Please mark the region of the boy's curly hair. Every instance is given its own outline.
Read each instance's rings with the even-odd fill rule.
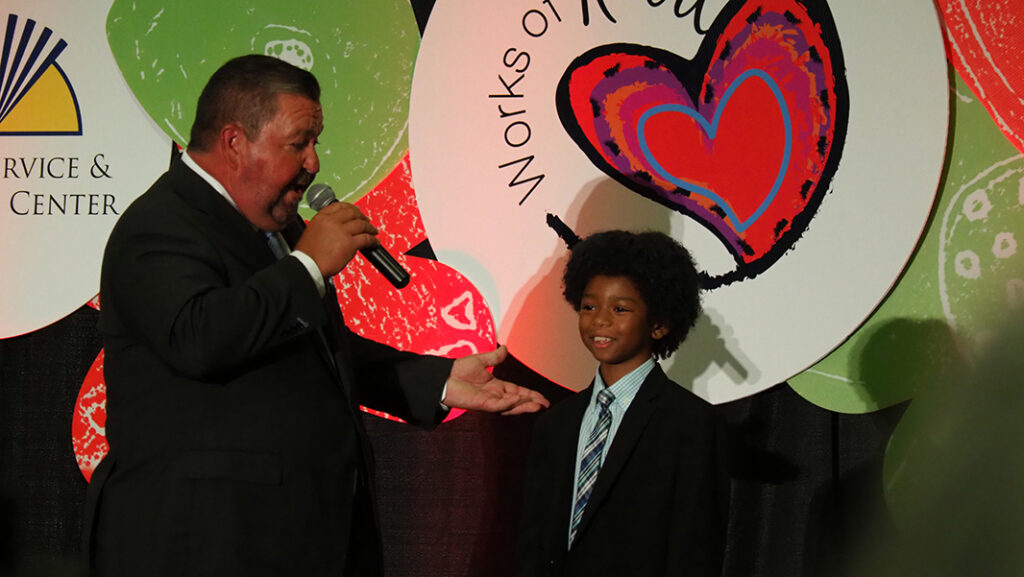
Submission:
[[[596,276],[626,277],[633,283],[647,306],[649,321],[667,326],[668,334],[653,342],[652,352],[656,358],[663,359],[675,351],[694,325],[701,311],[699,275],[689,252],[668,235],[658,232],[634,232],[614,230],[594,234],[576,243],[572,248],[563,278],[564,296],[576,311],[580,309],[583,293],[590,280]]]

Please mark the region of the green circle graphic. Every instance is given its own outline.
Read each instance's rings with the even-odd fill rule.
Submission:
[[[276,56],[313,72],[321,82],[325,129],[320,139],[321,172],[317,179],[332,186],[339,196],[353,203],[385,177],[407,152],[408,105],[413,67],[419,44],[419,34],[413,10],[407,0],[341,1],[315,0],[303,3],[301,9],[288,2],[253,0],[243,3],[213,3],[190,0],[171,2],[148,0],[115,0],[107,16],[108,45],[131,91],[153,121],[178,144],[187,144],[198,95],[212,73],[228,59],[253,52]]]

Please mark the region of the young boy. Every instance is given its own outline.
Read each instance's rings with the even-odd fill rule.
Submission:
[[[599,364],[592,386],[552,408],[537,421],[527,466],[517,571],[519,577],[558,576],[708,576],[721,574],[729,487],[725,459],[724,430],[713,406],[669,380],[656,362],[676,350],[700,314],[699,277],[689,253],[664,233],[612,231],[593,235],[574,245],[564,276],[564,296],[578,313],[580,338]]]

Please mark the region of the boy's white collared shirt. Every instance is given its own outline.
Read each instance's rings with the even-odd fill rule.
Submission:
[[[616,396],[609,406],[611,414],[611,425],[601,458],[602,466],[624,416],[644,381],[655,366],[655,361],[652,357],[612,385],[610,390]],[[572,503],[576,503],[580,464],[583,458],[588,439],[598,420],[600,407],[597,401],[598,392],[606,387],[598,368],[591,391],[591,396],[579,430],[575,465],[574,470]],[[569,533],[566,534],[567,545],[569,541]]]

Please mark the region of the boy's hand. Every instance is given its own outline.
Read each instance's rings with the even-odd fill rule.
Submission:
[[[544,396],[537,392],[494,377],[487,369],[500,363],[507,357],[507,349],[502,346],[493,351],[462,357],[454,362],[447,384],[446,396],[441,402],[448,407],[512,415],[534,412],[549,406],[549,402]]]

